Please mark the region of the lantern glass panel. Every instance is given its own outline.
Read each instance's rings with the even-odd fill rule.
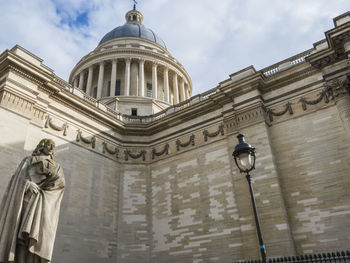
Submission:
[[[241,170],[247,171],[245,170],[250,170],[254,164],[254,157],[250,154],[252,153],[246,152],[242,152],[244,153],[240,153],[237,157],[237,162]]]

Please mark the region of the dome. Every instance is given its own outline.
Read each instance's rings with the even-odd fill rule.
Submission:
[[[122,114],[144,116],[152,115],[165,109],[172,105],[188,100],[191,96],[192,88],[191,79],[183,66],[167,50],[165,44],[154,32],[143,25],[143,15],[135,7],[125,14],[126,23],[115,28],[103,36],[97,47],[80,60],[71,72],[69,82],[74,86],[93,98]]]
[[[156,35],[153,31],[145,27],[144,25],[140,24],[135,24],[127,23],[123,25],[118,27],[117,27],[111,31],[106,34],[101,40],[99,44],[100,45],[103,43],[113,39],[127,37],[133,37],[146,39],[154,42],[160,45],[166,49],[166,46],[163,40]]]
[[[100,45],[110,40],[120,38],[127,37],[131,37],[147,39],[160,45],[166,49],[166,46],[163,40],[158,37],[153,31],[145,27],[142,23],[143,19],[143,15],[137,10],[136,10],[134,5],[134,9],[127,12],[125,16],[126,22],[124,25],[117,27],[111,31],[106,34],[101,40],[99,44]]]

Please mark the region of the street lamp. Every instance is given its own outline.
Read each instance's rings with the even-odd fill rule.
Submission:
[[[266,254],[265,247],[262,236],[258,217],[255,200],[253,190],[251,184],[251,177],[249,173],[251,170],[255,169],[255,158],[256,160],[255,152],[255,148],[246,142],[245,143],[244,135],[240,134],[237,136],[239,143],[235,147],[235,149],[232,155],[233,155],[235,162],[241,173],[246,173],[246,178],[248,182],[250,193],[253,209],[258,238],[259,242],[262,261],[264,263],[266,262]]]

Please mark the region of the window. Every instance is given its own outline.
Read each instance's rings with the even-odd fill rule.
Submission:
[[[146,96],[152,98],[152,84],[148,83],[147,84],[147,92]]]
[[[131,115],[133,116],[137,116],[137,108],[132,108],[131,111]]]
[[[93,97],[96,98],[97,98],[97,87],[94,87],[93,90]]]
[[[115,92],[115,96],[120,96],[121,94],[120,95],[121,81],[120,80],[116,80],[115,88],[116,86]]]

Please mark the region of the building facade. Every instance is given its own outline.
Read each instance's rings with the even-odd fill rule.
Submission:
[[[30,154],[41,138],[52,138],[56,143],[56,159],[63,167],[67,184],[61,207],[61,213],[52,262],[226,262],[232,260],[255,259],[259,257],[258,242],[247,182],[235,166],[232,156],[238,133],[243,133],[257,151],[256,169],[252,173],[256,201],[268,257],[300,255],[310,253],[320,253],[348,249],[350,242],[350,192],[350,83],[350,11],[334,19],[334,27],[325,33],[326,38],[316,43],[311,49],[261,70],[256,70],[252,65],[235,73],[211,90],[191,97],[192,87],[191,80],[183,67],[171,56],[162,40],[142,25],[142,14],[135,9],[126,14],[127,23],[107,34],[94,51],[82,58],[74,68],[68,82],[61,79],[37,57],[20,46],[4,51],[0,56],[0,114],[1,118],[0,155],[0,193],[3,193],[11,175],[23,157]]]

